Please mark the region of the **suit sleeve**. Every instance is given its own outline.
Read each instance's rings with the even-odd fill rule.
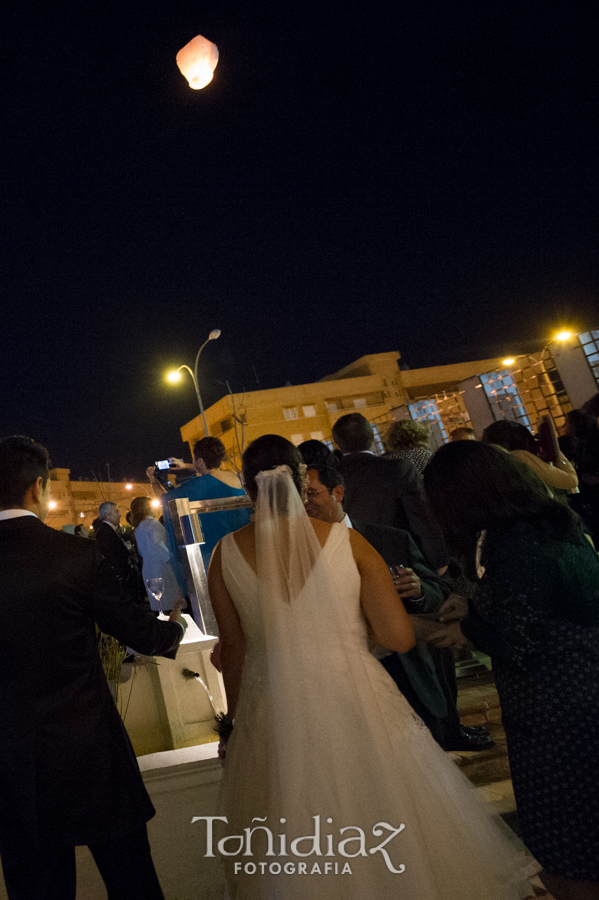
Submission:
[[[450,586],[444,579],[440,577],[427,566],[424,557],[412,538],[407,533],[407,556],[409,565],[420,579],[425,601],[416,605],[410,603],[409,599],[403,602],[409,613],[427,613],[437,612],[451,592]]]
[[[105,523],[99,527],[96,538],[97,545],[101,553],[116,576],[124,581],[127,579],[130,573],[130,559],[128,551],[120,537],[114,532],[110,526]]]
[[[403,459],[398,467],[398,497],[404,508],[409,524],[410,531],[414,533],[420,541],[426,562],[434,569],[441,568],[447,564],[448,558],[441,530],[426,500],[421,478],[416,469],[409,461]]]
[[[105,562],[101,559],[97,548],[93,547],[85,590],[89,609],[98,626],[104,633],[112,635],[124,644],[145,655],[156,655],[174,658],[183,634],[182,628],[176,623],[161,621],[134,603],[122,592],[117,580]]]

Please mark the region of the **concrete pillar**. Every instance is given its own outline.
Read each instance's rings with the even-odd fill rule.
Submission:
[[[480,439],[485,428],[492,424],[495,420],[493,413],[489,404],[483,387],[478,376],[474,376],[461,382],[458,389],[461,393],[464,404],[470,418],[470,422],[475,432],[477,438]]]
[[[593,374],[577,337],[561,344],[552,344],[551,353],[563,384],[574,409],[578,409],[599,390]]]

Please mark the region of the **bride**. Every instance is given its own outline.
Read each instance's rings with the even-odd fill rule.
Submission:
[[[215,550],[209,570],[209,592],[220,630],[222,670],[234,729],[229,741],[221,794],[221,832],[214,826],[215,851],[223,857],[232,900],[317,900],[399,900],[518,900],[528,895],[526,880],[539,869],[507,827],[488,809],[458,769],[445,755],[367,647],[369,630],[377,643],[401,653],[415,645],[412,627],[381,558],[361,536],[341,522],[333,525],[307,518],[302,501],[302,462],[296,447],[278,435],[266,435],[254,441],[243,455],[244,482],[256,508],[255,523],[223,538]]]

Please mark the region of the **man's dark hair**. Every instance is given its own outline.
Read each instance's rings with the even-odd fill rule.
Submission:
[[[201,458],[208,469],[215,469],[219,467],[226,455],[226,450],[224,444],[218,438],[209,436],[196,442],[193,448],[193,459]]]
[[[369,450],[373,442],[373,433],[372,428],[368,421],[360,413],[352,413],[343,416],[337,420],[332,430],[333,437],[339,448],[344,453],[358,452]]]
[[[11,436],[0,440],[0,507],[7,508],[18,507],[23,503],[26,492],[37,479],[41,476],[44,489],[49,478],[49,454],[45,447],[30,438],[22,436]]]
[[[308,463],[307,466],[308,470],[315,470],[318,474],[318,479],[322,485],[326,487],[330,493],[336,486],[340,485],[344,487],[344,479],[340,472],[335,467],[319,464],[312,464]]]
[[[316,468],[321,465],[328,466],[336,468],[337,459],[327,445],[320,441],[315,439],[310,439],[299,444],[297,448],[301,454],[306,465],[310,468]]]

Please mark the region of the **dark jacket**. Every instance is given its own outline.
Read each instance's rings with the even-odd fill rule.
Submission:
[[[389,459],[375,456],[369,453],[353,453],[344,456],[340,462],[340,468],[345,480],[344,507],[349,516],[365,523],[402,529],[410,532],[419,544],[429,566],[435,570],[447,564],[447,555],[439,526],[426,501],[420,476],[412,463],[404,459]]]
[[[154,814],[131,745],[109,690],[99,656],[95,625],[143,654],[174,656],[183,632],[178,624],[159,621],[130,602],[101,558],[95,543],[51,529],[31,515],[0,521],[0,569],[3,578],[0,599],[0,708],[3,712],[0,733],[0,847],[31,846],[33,863],[36,842],[64,847],[103,840],[144,823]]]
[[[118,580],[126,594],[135,602],[144,603],[146,598],[146,592],[143,579],[131,552],[120,535],[108,523],[104,522],[96,529],[95,537],[102,556]]]
[[[374,548],[382,557],[387,565],[402,565],[412,568],[421,581],[424,599],[417,607],[407,599],[404,604],[409,613],[419,612],[424,613],[436,612],[451,593],[449,585],[426,565],[424,558],[410,535],[404,530],[362,523],[350,516],[353,526]],[[414,695],[435,718],[444,718],[448,712],[445,696],[436,674],[433,661],[425,642],[419,643],[405,654],[392,654],[401,665],[385,666],[394,679],[400,690],[418,711],[423,714],[414,700]]]

